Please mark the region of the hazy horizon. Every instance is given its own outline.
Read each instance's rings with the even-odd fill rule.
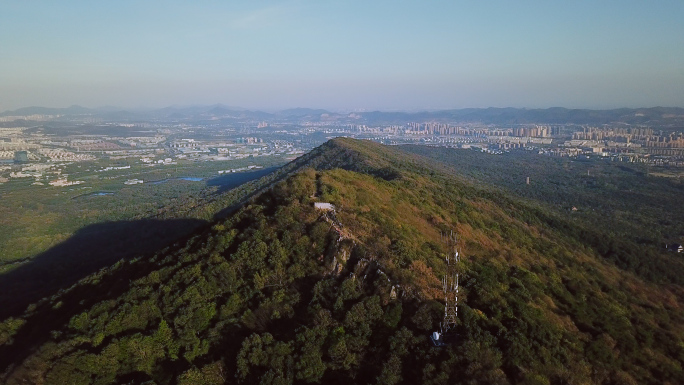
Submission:
[[[239,2],[122,2],[103,4],[74,2],[7,2],[0,17],[0,112],[30,106],[67,107],[71,105],[160,108],[172,105],[222,104],[269,111],[300,107],[334,110],[430,110],[491,107],[542,108],[555,107],[601,109],[670,106],[684,107],[684,51],[678,48],[684,46],[684,2],[664,1],[654,5],[636,1],[551,4],[531,1],[476,4],[461,2],[313,2],[293,1]]]
[[[487,109],[491,108],[504,109],[511,108],[525,110],[544,110],[556,108],[562,108],[570,110],[591,110],[600,111],[624,109],[678,108],[684,109],[684,107],[676,106],[643,106],[627,107],[591,108],[557,106],[543,107],[516,107],[506,106],[500,107],[496,106],[476,107],[448,108],[418,108],[396,109],[346,109],[330,107],[313,107],[301,106],[278,108],[253,108],[236,105],[229,105],[222,103],[212,103],[210,104],[179,104],[160,106],[113,106],[109,105],[95,106],[91,106],[79,104],[74,104],[62,106],[36,105],[24,106],[12,109],[4,110],[0,110],[0,114],[10,113],[16,111],[33,108],[60,109],[66,109],[74,107],[78,107],[98,111],[120,111],[141,112],[158,110],[168,108],[184,109],[193,108],[197,108],[222,107],[235,110],[258,111],[268,113],[275,113],[288,110],[301,109],[320,110],[324,110],[328,112],[344,114],[347,113],[377,112],[390,113],[396,112],[403,113],[411,113],[434,112],[454,110],[481,109]]]

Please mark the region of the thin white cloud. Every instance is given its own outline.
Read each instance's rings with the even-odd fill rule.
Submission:
[[[269,26],[276,24],[282,19],[289,9],[290,8],[283,5],[275,5],[251,11],[241,15],[229,21],[229,26],[234,29],[254,29]]]

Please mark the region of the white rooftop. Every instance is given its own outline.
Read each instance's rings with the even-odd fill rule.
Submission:
[[[321,210],[327,210],[325,211],[333,210],[334,212],[335,208],[334,205],[330,204],[331,203],[315,202],[314,205],[315,208]]]

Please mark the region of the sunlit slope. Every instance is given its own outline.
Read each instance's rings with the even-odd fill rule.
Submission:
[[[573,225],[538,206],[514,198],[501,191],[466,181],[453,169],[391,147],[348,139],[334,139],[293,163],[269,187],[210,229],[151,257],[118,264],[30,308],[22,318],[6,320],[2,326],[0,353],[7,383],[85,384],[98,383],[218,384],[223,383],[406,383],[528,383],[532,384],[593,383],[683,383],[684,350],[680,286],[649,283],[607,260],[570,230]],[[445,267],[440,233],[453,230],[461,240],[463,292],[459,310],[458,344],[442,348],[433,348],[427,336],[437,328],[444,311],[439,281]],[[314,202],[332,203],[336,208],[335,214],[315,210]]]
[[[606,160],[541,156],[533,151],[513,151],[504,155],[493,155],[476,151],[420,146],[402,146],[400,150],[425,156],[454,168],[459,175],[467,177],[477,183],[494,186],[509,195],[524,199],[532,206],[539,206],[565,220],[557,221],[550,217],[546,222],[567,236],[573,236],[584,243],[590,244],[604,258],[652,282],[684,284],[684,257],[665,251],[665,244],[684,243],[684,207],[681,203],[684,195],[684,180],[654,176],[650,165]]]

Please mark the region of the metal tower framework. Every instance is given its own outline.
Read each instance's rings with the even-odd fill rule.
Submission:
[[[448,246],[448,251],[445,259],[447,270],[445,275],[442,280],[442,284],[445,297],[445,307],[444,318],[440,325],[441,334],[445,334],[456,327],[458,312],[459,276],[457,266],[460,259],[457,247],[457,239],[453,233],[443,238],[446,242]]]

